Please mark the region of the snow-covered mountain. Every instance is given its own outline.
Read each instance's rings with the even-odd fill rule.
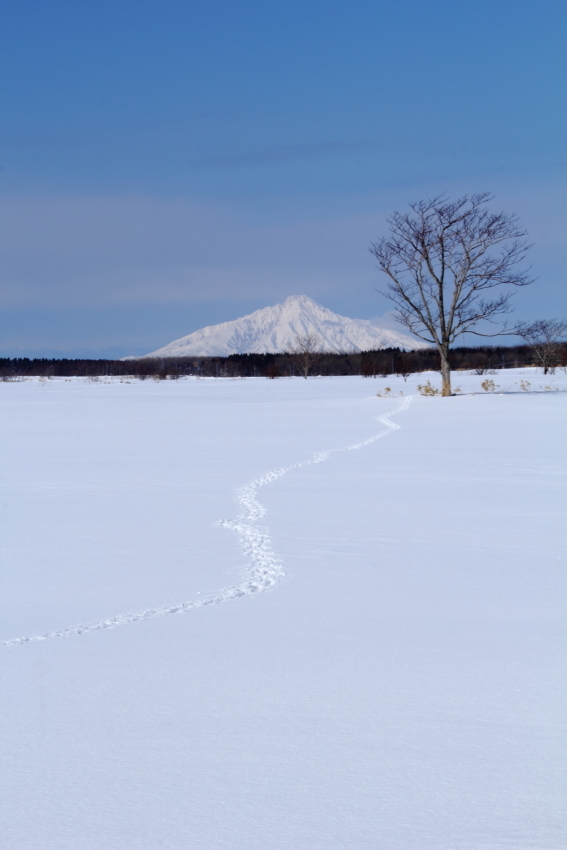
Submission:
[[[341,316],[320,305],[307,295],[289,296],[283,303],[261,309],[239,319],[204,328],[177,340],[145,356],[150,357],[211,356],[225,356],[238,353],[275,353],[284,351],[298,335],[314,332],[321,338],[321,349],[328,352],[361,351],[392,347],[408,350],[424,347],[425,343],[415,340],[407,334],[382,328],[367,320],[357,320]]]

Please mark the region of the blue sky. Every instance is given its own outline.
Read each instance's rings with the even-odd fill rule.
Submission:
[[[380,281],[367,245],[385,232],[385,217],[415,200],[441,193],[493,192],[493,207],[518,213],[534,244],[530,258],[539,282],[517,294],[516,307],[519,318],[563,316],[567,313],[565,278],[565,103],[567,7],[563,2],[407,2],[248,2],[152,2],[121,0],[106,2],[8,0],[3,6],[1,170],[3,232],[1,350],[9,355],[43,353],[111,355],[146,352],[208,324],[232,319],[296,293],[305,293],[341,314],[368,319],[386,313],[390,304],[375,291]]]

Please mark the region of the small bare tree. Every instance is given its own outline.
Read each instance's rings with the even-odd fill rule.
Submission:
[[[403,377],[405,383],[408,377],[412,374],[412,363],[411,359],[407,354],[403,353],[397,358],[395,362],[396,368],[396,374]]]
[[[544,374],[553,373],[560,362],[561,351],[567,339],[567,321],[555,319],[549,320],[542,319],[530,323],[526,322],[518,323],[515,328],[515,333],[523,339],[530,348],[536,361],[543,369]]]
[[[297,335],[292,343],[286,347],[285,352],[290,355],[293,362],[296,366],[303,377],[307,379],[313,363],[314,355],[321,351],[321,339],[317,333],[313,332],[308,332],[304,334]]]
[[[410,205],[412,213],[396,213],[388,220],[390,235],[372,244],[370,250],[378,261],[378,268],[389,277],[386,293],[382,293],[396,305],[395,319],[421,339],[435,346],[440,354],[443,396],[451,396],[449,350],[456,338],[467,332],[483,336],[496,336],[509,328],[505,321],[497,333],[481,333],[475,329],[480,322],[498,322],[503,314],[508,313],[512,290],[486,294],[497,287],[519,287],[533,282],[526,271],[517,271],[516,266],[524,260],[528,245],[525,240],[526,232],[519,227],[517,217],[504,213],[492,213],[485,207],[492,198],[488,193],[468,195],[451,202],[442,196]]]

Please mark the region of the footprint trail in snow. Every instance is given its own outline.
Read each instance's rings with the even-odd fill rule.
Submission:
[[[257,498],[258,489],[278,479],[293,470],[323,462],[334,453],[358,450],[401,428],[388,418],[408,409],[412,397],[408,396],[399,407],[377,418],[386,428],[363,441],[340,448],[317,452],[311,459],[284,467],[277,468],[254,480],[237,491],[237,500],[244,512],[232,520],[221,520],[219,524],[223,527],[236,531],[239,536],[241,545],[250,562],[244,580],[238,584],[220,591],[215,595],[199,600],[147,609],[140,612],[123,614],[99,621],[42,634],[20,637],[2,641],[0,645],[10,646],[60,637],[69,637],[99,630],[113,628],[169,614],[176,614],[264,591],[274,586],[284,575],[282,564],[274,552],[268,529],[253,524],[265,516],[266,510]]]

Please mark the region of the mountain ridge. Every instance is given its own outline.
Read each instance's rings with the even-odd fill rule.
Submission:
[[[351,319],[332,312],[305,295],[291,295],[283,303],[261,309],[238,319],[203,328],[176,340],[142,357],[221,356],[250,353],[279,353],[285,351],[300,334],[316,333],[321,341],[321,350],[334,353],[355,352],[393,347],[409,350],[427,346],[422,342],[414,339],[407,334],[382,328],[368,320]],[[121,359],[140,359],[132,356]]]

